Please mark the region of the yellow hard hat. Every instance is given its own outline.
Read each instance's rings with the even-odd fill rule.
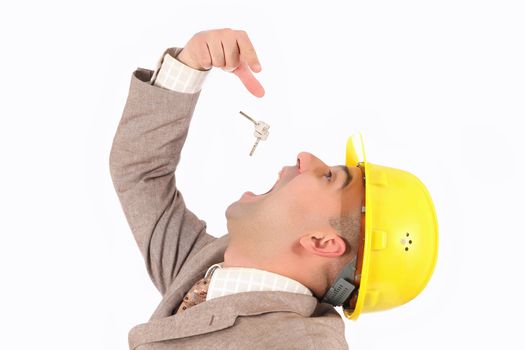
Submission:
[[[343,284],[332,286],[331,293],[343,291],[353,292],[352,297],[338,302],[343,308],[343,313],[348,319],[356,320],[361,313],[384,310],[399,306],[413,299],[424,289],[432,274],[437,260],[438,242],[438,223],[432,199],[426,187],[415,175],[399,169],[368,163],[366,159],[362,135],[358,134],[348,138],[346,152],[346,166],[359,166],[364,172],[365,186],[364,211],[364,228],[362,227],[361,245],[358,249],[357,266],[355,260],[344,268],[338,278]]]

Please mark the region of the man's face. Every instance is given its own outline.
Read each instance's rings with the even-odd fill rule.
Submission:
[[[279,174],[279,178],[269,192],[257,196],[251,192],[245,192],[240,199],[230,205],[226,210],[226,214],[230,236],[230,245],[236,245],[246,253],[265,256],[269,258],[274,254],[279,254],[288,249],[292,249],[297,239],[303,235],[314,231],[335,232],[329,224],[329,218],[338,217],[353,210],[361,205],[364,194],[363,178],[360,169],[356,167],[347,167],[343,165],[329,166],[313,155],[306,152],[300,152],[297,157],[297,163],[293,166],[284,166]]]

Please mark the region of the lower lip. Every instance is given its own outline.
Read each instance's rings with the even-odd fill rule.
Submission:
[[[268,194],[272,192],[272,191],[275,186],[275,184],[269,191],[263,194],[257,195],[250,191],[244,192],[241,197],[241,199],[247,199],[249,200],[258,198],[263,197]]]
[[[240,200],[251,200],[255,199],[260,196],[254,194],[253,192],[247,191],[248,192],[244,192],[241,197]]]

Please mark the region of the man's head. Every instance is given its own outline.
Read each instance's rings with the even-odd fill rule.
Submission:
[[[294,278],[311,289],[317,297],[321,297],[342,267],[355,257],[361,216],[361,205],[364,194],[364,182],[361,171],[358,167],[347,167],[343,165],[329,166],[310,153],[302,152],[297,157],[296,165],[283,167],[278,180],[269,192],[258,196],[248,191],[226,209],[226,213],[229,236],[229,244],[225,254],[225,266],[240,266],[260,268]]]

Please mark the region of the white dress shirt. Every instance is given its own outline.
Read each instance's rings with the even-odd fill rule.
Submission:
[[[171,55],[169,51],[174,52],[176,51],[172,49],[168,49],[159,60],[156,68],[150,82],[154,85],[167,89],[185,93],[194,93],[200,91],[206,77],[211,69],[205,70],[198,70],[190,67],[184,64]]]
[[[282,291],[303,294],[312,296],[312,292],[300,282],[285,276],[275,273],[255,268],[233,267],[223,267],[223,263],[211,265],[205,275],[212,274],[207,293],[206,300],[241,292],[258,291]]]
[[[310,295],[314,295],[307,287],[295,280],[282,275],[260,269],[235,267],[223,267],[223,263],[211,265],[205,275],[212,274],[206,300],[207,300],[231,294],[250,291],[282,291]],[[194,93],[200,91],[206,77],[211,69],[202,71],[189,67],[178,60],[166,51],[158,62],[150,83],[159,87],[175,91],[186,93]]]

